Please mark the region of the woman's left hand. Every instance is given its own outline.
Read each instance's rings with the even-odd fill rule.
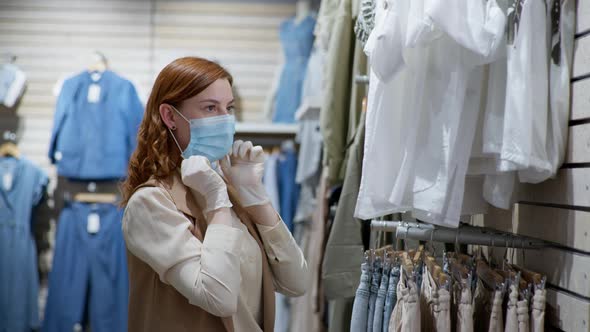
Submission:
[[[262,181],[264,169],[265,154],[261,146],[253,146],[252,142],[239,140],[234,142],[231,153],[220,161],[220,165],[223,172],[229,182],[238,192],[242,205],[246,207],[265,204],[270,202]]]

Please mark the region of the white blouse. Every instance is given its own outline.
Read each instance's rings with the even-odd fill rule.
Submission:
[[[232,316],[234,325],[236,331],[261,331],[262,317],[262,257],[257,243],[232,210],[232,226],[215,224],[208,227],[202,243],[192,234],[193,224],[177,209],[168,193],[161,188],[150,187],[138,190],[129,200],[123,219],[123,231],[128,250],[152,267],[164,283],[171,285],[192,303],[217,316],[224,317]],[[257,225],[274,277],[277,291],[289,296],[299,296],[303,294],[307,285],[308,269],[304,256],[284,223],[279,220],[275,226]]]

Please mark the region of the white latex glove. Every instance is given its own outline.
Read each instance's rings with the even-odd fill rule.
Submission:
[[[246,207],[265,204],[270,201],[262,181],[264,170],[264,165],[265,155],[261,146],[253,146],[251,141],[244,142],[240,140],[234,142],[231,153],[220,161],[221,168],[228,181],[237,189],[241,203]]]
[[[203,156],[193,156],[182,161],[181,170],[182,182],[187,186],[192,189],[194,195],[202,208],[205,215],[209,212],[221,208],[226,207],[230,208],[232,205],[228,195],[227,188],[225,183],[218,173],[213,170],[207,158]]]

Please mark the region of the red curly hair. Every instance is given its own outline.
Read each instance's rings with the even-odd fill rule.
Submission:
[[[174,142],[168,129],[160,117],[159,106],[164,103],[177,107],[182,101],[196,96],[217,80],[226,78],[233,86],[233,78],[225,69],[216,63],[202,58],[194,57],[186,57],[175,60],[169,64],[161,71],[156,79],[146,106],[145,114],[139,129],[136,149],[129,160],[128,175],[121,187],[122,195],[122,206],[126,205],[136,188],[148,180],[152,175],[159,179],[166,179],[178,166],[182,162],[180,152]]]

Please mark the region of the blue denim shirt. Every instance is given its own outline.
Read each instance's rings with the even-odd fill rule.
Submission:
[[[38,298],[39,285],[37,263],[37,252],[33,234],[34,217],[32,211],[34,207],[38,205],[42,198],[48,181],[47,175],[38,167],[24,158],[17,159],[9,157],[0,157],[0,304],[0,331],[30,331],[39,327]],[[9,175],[12,180],[9,186],[5,186],[5,175]]]
[[[91,73],[85,71],[65,81],[57,101],[53,129],[50,142],[49,157],[52,163],[57,165],[58,174],[73,179],[92,180],[120,179],[126,176],[128,161],[135,148],[137,140],[137,133],[143,114],[143,106],[132,83],[111,71],[105,71],[95,83],[91,77]],[[97,84],[100,88],[100,93],[96,102],[88,102],[88,92],[91,84]]]

